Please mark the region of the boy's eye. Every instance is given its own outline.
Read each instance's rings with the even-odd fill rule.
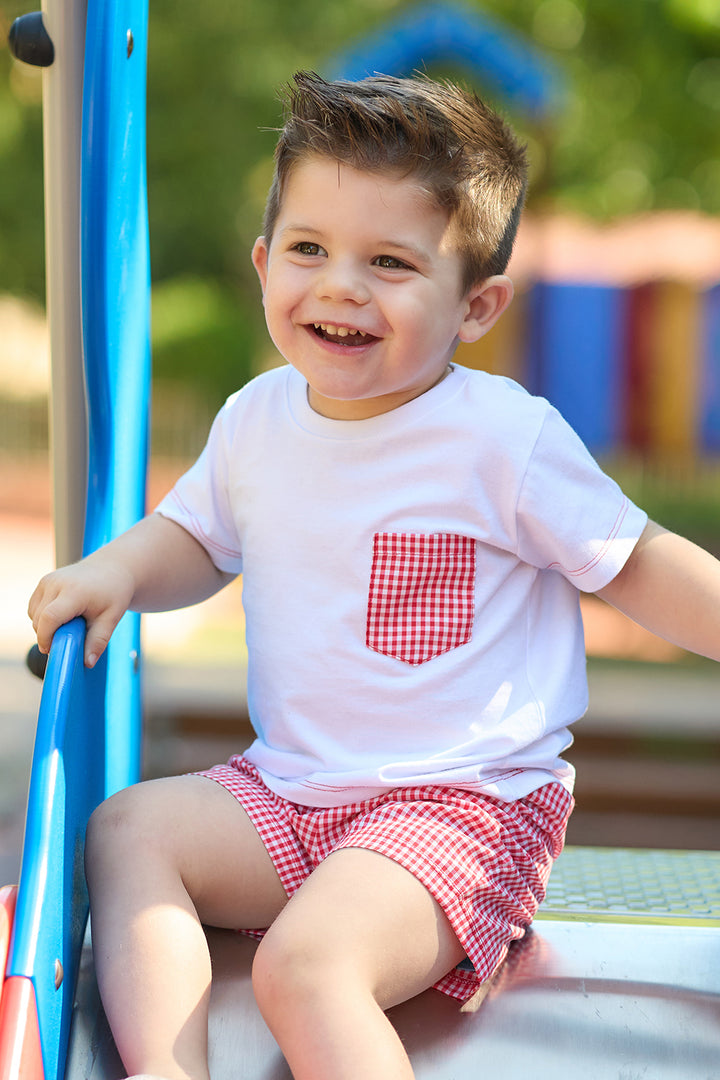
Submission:
[[[321,254],[323,250],[319,244],[308,241],[301,241],[294,245],[293,249],[302,255],[313,256]]]
[[[410,269],[408,264],[394,257],[387,255],[381,255],[376,258],[375,263],[378,266],[384,269]]]

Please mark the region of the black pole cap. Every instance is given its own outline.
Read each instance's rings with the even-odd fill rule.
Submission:
[[[35,12],[18,17],[13,23],[10,30],[8,40],[11,53],[19,60],[32,65],[42,67],[49,67],[54,62],[54,46],[44,26],[41,12]]]
[[[40,652],[38,645],[34,644],[30,649],[26,657],[26,664],[31,673],[42,680],[44,677],[48,661],[48,656]]]

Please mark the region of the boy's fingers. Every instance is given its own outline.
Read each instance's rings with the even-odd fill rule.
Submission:
[[[107,610],[93,611],[85,604],[65,595],[60,595],[36,610],[33,622],[40,651],[44,653],[49,652],[53,637],[58,628],[77,616],[86,618],[87,627],[85,647],[85,663],[92,668],[106,647],[123,611]]]
[[[38,645],[41,652],[48,653],[54,634],[58,627],[71,619],[75,613],[68,607],[59,601],[55,600],[36,610],[33,620],[33,626],[36,632]]]
[[[132,581],[121,565],[117,566],[111,561],[106,565],[86,561],[82,563],[54,571],[41,579],[29,601],[28,612],[37,636],[38,647],[42,653],[49,653],[54,635],[59,627],[79,616],[85,619],[87,628],[84,653],[86,666],[93,667],[105,649],[116,626],[130,602],[133,586]]]
[[[33,624],[33,627],[37,632],[39,620],[42,614],[47,601],[46,598],[46,584],[45,579],[41,579],[30,598],[28,605],[28,614]]]
[[[119,619],[113,615],[105,614],[88,625],[85,644],[85,663],[88,668],[94,667],[97,661],[106,648]]]

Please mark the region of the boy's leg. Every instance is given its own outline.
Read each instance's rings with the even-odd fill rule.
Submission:
[[[118,793],[95,811],[87,833],[86,862],[91,901],[93,945],[99,988],[118,1050],[129,1073],[151,1073],[173,1080],[207,1079],[207,1015],[211,973],[207,945],[201,923],[230,928],[268,926],[288,900],[262,841],[237,801],[219,785],[200,777],[184,776],[145,783]]]
[[[431,986],[463,959],[465,954],[441,908],[424,886],[406,869],[375,851],[357,848],[338,849],[321,863],[288,903],[258,947],[252,978],[259,1006],[288,1061],[295,1080],[408,1080],[413,1076],[407,1055],[383,1011]]]

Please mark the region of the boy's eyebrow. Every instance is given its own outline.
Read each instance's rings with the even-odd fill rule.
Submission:
[[[402,252],[408,255],[415,261],[423,263],[431,263],[431,255],[426,249],[412,242],[403,240],[402,238],[387,238],[378,242],[376,246],[383,249],[389,249]]]
[[[300,223],[290,223],[283,226],[279,231],[283,233],[292,232],[306,232],[319,233],[320,231],[317,227]]]

